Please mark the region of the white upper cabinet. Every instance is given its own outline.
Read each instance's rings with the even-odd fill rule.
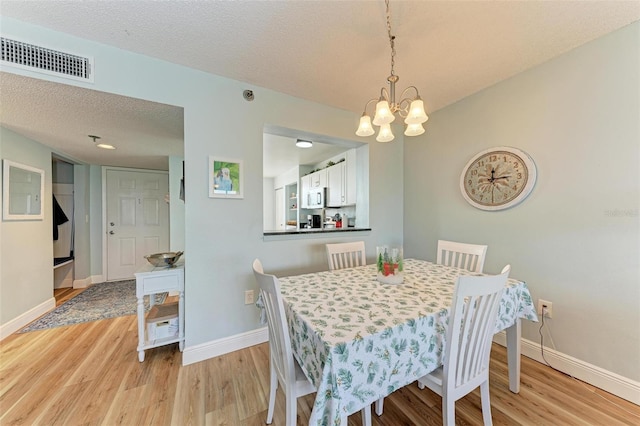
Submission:
[[[345,153],[345,161],[339,163],[327,168],[327,207],[337,207],[356,204],[356,154],[355,150],[350,150]]]
[[[300,198],[301,196],[300,204],[301,208],[309,208],[309,198],[310,196],[309,191],[311,187],[311,183],[312,179],[311,174],[300,177],[301,183]]]
[[[311,186],[315,188],[318,188],[327,187],[327,169],[323,169],[319,171],[311,174]]]
[[[356,204],[356,178],[357,174],[356,167],[356,149],[348,150],[346,154],[345,175],[345,205],[352,205]]]
[[[344,196],[343,192],[344,186],[344,166],[345,162],[343,162],[327,168],[327,178],[328,184],[326,204],[329,207],[335,207],[342,206],[344,201]]]

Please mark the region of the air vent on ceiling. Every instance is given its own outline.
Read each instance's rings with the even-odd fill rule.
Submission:
[[[93,58],[80,56],[35,45],[12,39],[1,37],[1,60],[3,66],[12,66],[14,67],[87,82],[93,82]]]

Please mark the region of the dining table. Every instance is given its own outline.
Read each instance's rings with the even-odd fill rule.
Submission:
[[[403,263],[403,282],[399,284],[385,284],[377,280],[377,268],[375,264],[339,270],[280,277],[280,289],[283,297],[294,355],[308,379],[316,386],[317,390],[309,425],[346,425],[348,416],[418,379],[442,365],[445,340],[456,281],[459,275],[484,275],[419,259],[405,259]],[[520,359],[521,319],[539,321],[526,282],[509,278],[501,299],[495,333],[506,330],[510,390],[518,393],[520,378]]]

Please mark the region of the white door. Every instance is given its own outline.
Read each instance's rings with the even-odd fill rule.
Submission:
[[[162,172],[130,171],[107,169],[106,174],[106,215],[107,263],[106,280],[113,280],[133,278],[135,272],[147,263],[145,255],[166,251],[169,249],[169,204],[163,199],[168,192],[168,174]]]

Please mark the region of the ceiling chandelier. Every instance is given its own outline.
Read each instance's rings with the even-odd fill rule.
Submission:
[[[394,44],[395,38],[391,31],[391,24],[389,4],[389,0],[385,0],[386,6],[386,18],[387,28],[391,49],[391,73],[387,80],[390,86],[388,91],[383,87],[379,98],[375,98],[368,101],[365,106],[356,135],[364,137],[373,135],[375,131],[372,125],[371,117],[366,112],[368,105],[377,101],[373,125],[379,126],[380,130],[376,138],[377,142],[391,142],[394,138],[390,125],[396,118],[396,113],[403,118],[406,125],[404,135],[409,136],[416,136],[422,134],[425,130],[422,125],[428,118],[425,112],[423,102],[419,95],[418,89],[414,86],[407,87],[401,94],[400,101],[396,102],[395,84],[398,82],[399,78],[394,72],[395,57],[396,53]],[[415,90],[416,94],[413,98],[404,96],[411,89]]]

